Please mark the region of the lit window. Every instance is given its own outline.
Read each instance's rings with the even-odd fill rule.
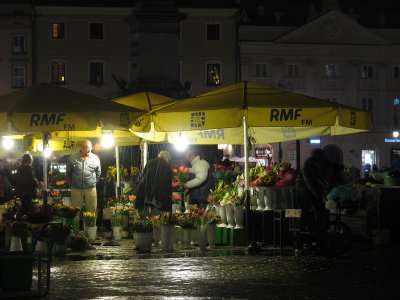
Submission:
[[[26,83],[26,70],[25,66],[13,66],[12,69],[12,87],[15,88],[21,88],[25,87]]]
[[[332,78],[336,78],[337,76],[338,66],[334,64],[326,64],[325,67],[325,71],[326,77]]]
[[[207,85],[212,86],[219,86],[221,83],[221,78],[220,74],[221,69],[220,64],[215,64],[215,63],[213,64],[207,64]]]
[[[53,23],[51,24],[52,28],[51,35],[52,39],[64,39],[65,37],[65,25],[64,23],[56,22],[58,23]]]
[[[400,79],[400,67],[399,65],[395,65],[394,67],[393,65],[393,78],[396,79]]]
[[[52,79],[52,83],[57,84],[65,84],[66,79],[65,72],[65,63],[63,62],[52,62],[51,65]]]
[[[255,66],[255,71],[256,77],[266,77],[267,75],[267,65],[264,63],[256,63]]]
[[[15,54],[19,54],[24,53],[26,52],[25,45],[25,36],[23,35],[13,35],[13,40],[12,53]]]
[[[103,23],[90,23],[90,39],[98,39],[102,40],[103,38]]]
[[[91,85],[103,85],[104,83],[103,78],[104,80],[103,71],[103,63],[101,62],[91,62],[89,65],[89,70],[90,74],[89,83]]]
[[[288,77],[294,77],[292,78],[299,77],[300,77],[300,65],[298,64],[289,64],[288,67]]]
[[[207,40],[220,40],[220,25],[218,24],[207,24]]]
[[[362,69],[361,76],[363,78],[374,78],[374,67],[371,65],[364,65],[363,67],[362,65]]]

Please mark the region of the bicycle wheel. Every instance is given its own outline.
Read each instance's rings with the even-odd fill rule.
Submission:
[[[324,239],[325,249],[327,253],[333,256],[339,256],[345,253],[351,248],[353,236],[351,229],[344,223],[340,221],[330,221],[328,226],[325,231],[323,239]]]

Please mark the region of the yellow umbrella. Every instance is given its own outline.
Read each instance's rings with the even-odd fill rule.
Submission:
[[[4,122],[4,114],[7,114],[8,121],[10,121],[12,129],[17,132],[43,132],[56,131],[95,130],[100,123],[103,129],[125,129],[133,119],[145,111],[142,110],[118,104],[104,99],[74,91],[69,89],[54,85],[42,83],[4,95],[0,96],[0,126],[0,130],[5,131],[9,129]]]
[[[294,140],[323,135],[340,135],[367,131],[371,129],[371,118],[370,113],[355,108],[326,101],[316,98],[290,92],[265,85],[249,82],[240,82],[235,84],[183,100],[141,116],[134,122],[131,128],[142,137],[151,140],[157,139],[171,140],[178,135],[187,135],[189,140],[195,140],[200,136],[207,137],[210,143],[218,144],[227,143],[244,144],[246,153],[249,133],[255,137],[258,143],[276,142]],[[245,165],[246,187],[248,183],[248,162],[246,159]],[[220,129],[221,139],[215,138]],[[248,157],[247,152],[244,157]]]
[[[159,109],[169,104],[178,102],[176,99],[165,96],[151,92],[147,91],[141,92],[113,99],[114,102],[136,108],[149,112],[155,110]],[[147,162],[147,139],[143,137],[144,143],[142,153],[142,167],[144,167]],[[167,141],[164,136],[157,138],[150,139],[155,142],[165,142]],[[135,136],[141,137],[139,134]]]
[[[7,121],[11,123],[11,130],[17,132],[42,133],[44,142],[46,144],[51,131],[66,131],[70,132],[83,131],[90,131],[97,130],[98,126],[101,126],[101,130],[121,130],[126,129],[130,122],[145,111],[116,103],[100,98],[75,91],[55,85],[42,83],[14,92],[0,96],[0,131],[8,132],[10,128],[4,121],[5,115],[7,116]],[[47,188],[46,160],[44,157],[44,176],[45,188]]]

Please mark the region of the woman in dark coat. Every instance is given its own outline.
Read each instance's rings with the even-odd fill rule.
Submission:
[[[18,168],[15,177],[15,196],[21,200],[22,208],[22,213],[27,213],[31,207],[32,201],[36,196],[37,194],[38,183],[36,179],[33,174],[32,164],[33,160],[32,156],[29,154],[24,154],[22,158],[21,164]]]
[[[160,151],[157,158],[150,160],[146,165],[142,173],[140,178],[136,195],[135,207],[139,210],[146,213],[150,212],[154,215],[163,211],[172,211],[172,171],[169,164],[170,156],[169,152],[165,151]]]

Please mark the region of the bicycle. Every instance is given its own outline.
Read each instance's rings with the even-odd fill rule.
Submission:
[[[313,214],[316,220],[318,214],[326,219],[321,229],[317,231],[315,228],[306,228],[302,222],[302,209],[286,209],[285,217],[289,219],[289,230],[301,236],[300,240],[305,241],[306,247],[316,254],[327,254],[333,256],[339,256],[347,252],[352,247],[353,235],[352,231],[345,223],[341,221],[341,214],[325,213],[310,211],[307,213]]]

